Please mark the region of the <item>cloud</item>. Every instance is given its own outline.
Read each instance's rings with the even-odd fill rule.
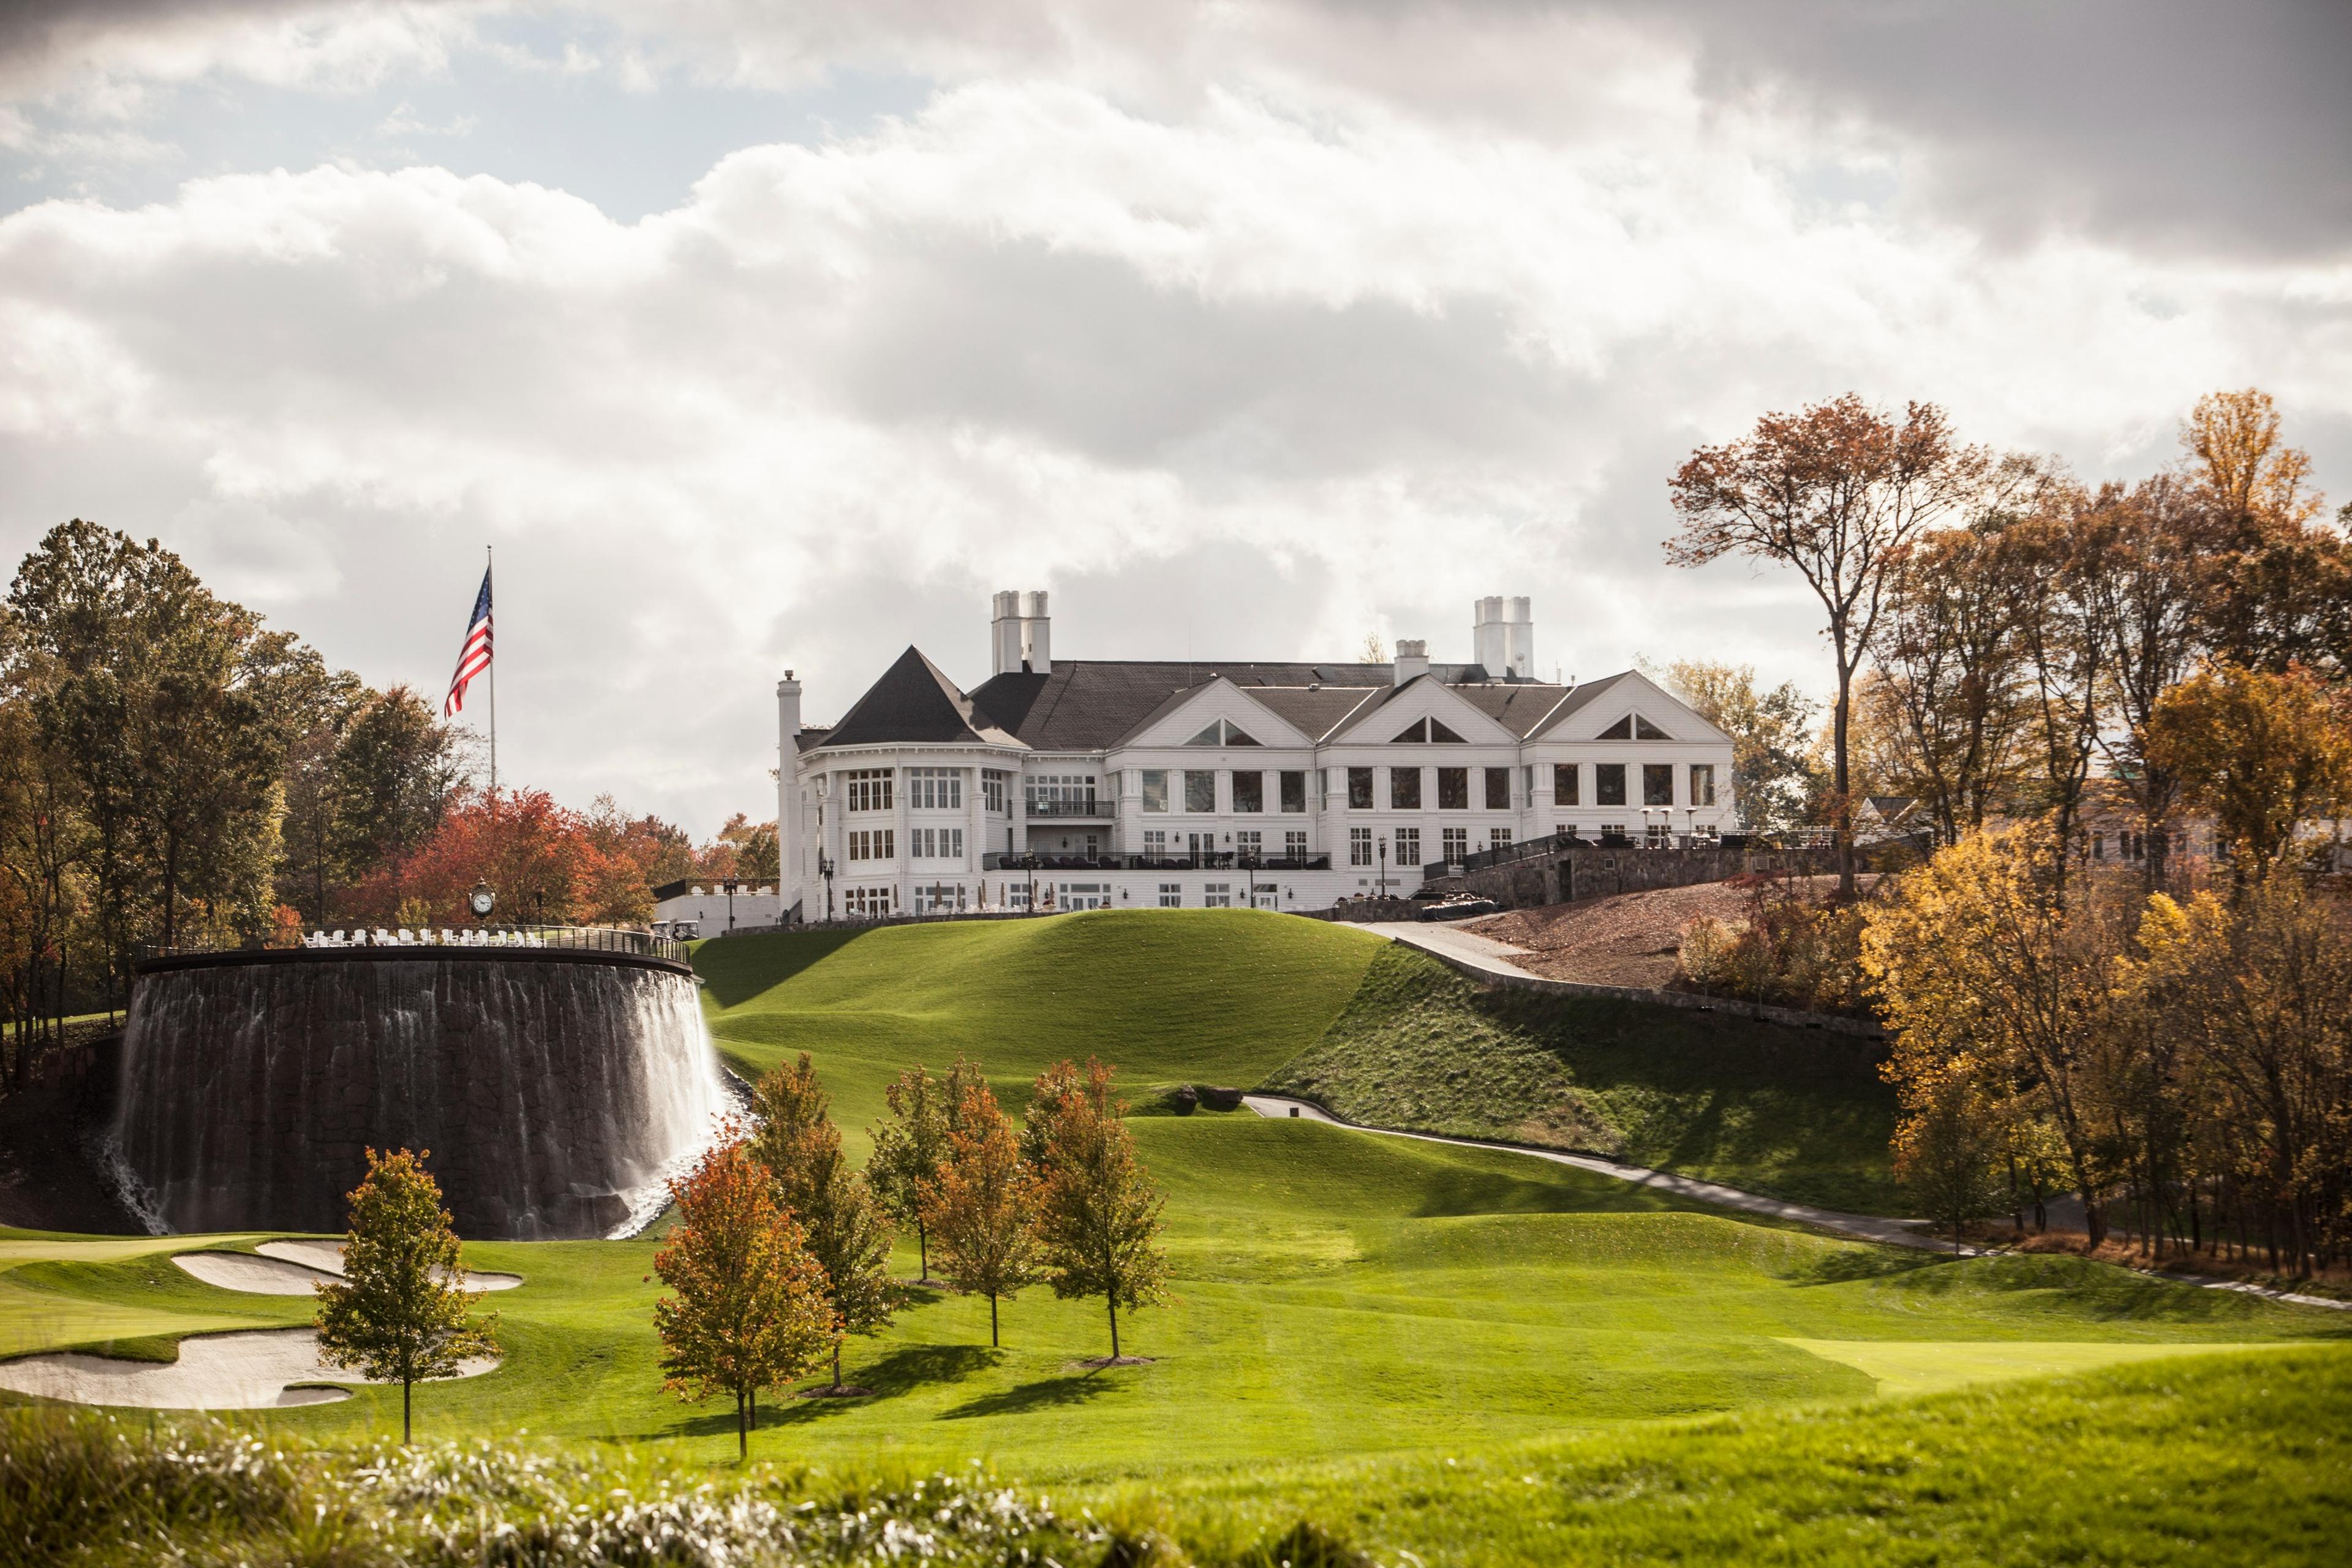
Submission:
[[[324,161],[195,179],[144,206],[47,201],[0,220],[0,463],[16,476],[0,545],[76,512],[180,545],[202,569],[378,682],[443,680],[488,542],[500,559],[502,761],[575,801],[605,790],[706,827],[763,801],[775,674],[799,669],[814,718],[835,717],[908,639],[969,681],[982,676],[987,590],[1049,587],[1066,657],[1339,656],[1373,627],[1466,657],[1468,599],[1491,592],[1536,596],[1538,664],[1593,676],[1650,656],[1734,655],[1815,679],[1812,612],[1785,578],[1664,567],[1664,479],[1691,445],[1736,434],[1760,412],[1843,392],[1943,400],[1973,437],[2059,450],[2094,474],[2162,461],[2178,416],[2202,390],[2258,380],[2352,458],[2352,268],[2310,250],[2139,246],[2093,223],[1991,229],[1951,187],[1915,200],[1915,134],[1786,100],[1759,75],[1722,76],[1671,26],[1619,12],[1240,7],[1124,22],[1103,11],[997,10],[914,45],[928,11],[799,12],[723,47],[720,7],[677,11],[667,55],[640,37],[594,57],[735,77],[893,55],[943,73],[920,110],[813,146],[763,142],[718,160],[672,209],[625,224],[577,195],[521,180]],[[463,38],[478,16],[404,13],[413,38]]]

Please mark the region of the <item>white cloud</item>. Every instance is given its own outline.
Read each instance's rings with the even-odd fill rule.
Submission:
[[[1826,167],[1899,179],[1880,138],[1703,96],[1688,58],[1605,19],[1544,22],[1571,68],[1505,52],[1486,31],[1449,52],[1438,22],[1236,8],[1176,40],[1158,90],[1138,90],[1140,52],[1001,12],[982,46],[1070,68],[976,75],[872,135],[815,147],[761,144],[724,158],[675,210],[625,225],[565,192],[487,177],[340,166],[198,179],[150,207],[47,203],[0,221],[0,459],[27,475],[0,543],[78,510],[170,542],[373,679],[438,687],[486,540],[499,542],[508,766],[583,801],[604,788],[705,826],[762,799],[768,681],[788,664],[808,679],[813,716],[836,714],[906,640],[976,679],[989,587],[1058,586],[1059,651],[1077,657],[1339,655],[1373,625],[1465,655],[1466,600],[1496,590],[1537,596],[1539,662],[1595,675],[1643,653],[1733,655],[1812,678],[1811,615],[1787,582],[1664,568],[1664,481],[1680,455],[1776,408],[1843,391],[1945,401],[1975,437],[2059,448],[2089,468],[2157,461],[2199,392],[2259,379],[2301,420],[2352,421],[2344,264],[2197,260],[2057,235],[2006,247],[1897,203],[1822,198]],[[339,58],[425,61],[464,22],[402,12],[407,44],[316,46]],[[1531,107],[1506,114],[1476,104],[1480,81]],[[866,48],[845,29],[792,48]],[[1392,68],[1414,50],[1431,61],[1417,83]]]

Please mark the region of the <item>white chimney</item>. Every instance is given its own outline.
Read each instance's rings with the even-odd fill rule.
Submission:
[[[1393,669],[1393,683],[1400,687],[1428,672],[1430,666],[1424,639],[1399,639],[1395,644]]]
[[[1019,603],[1020,595],[1012,591],[999,591],[992,595],[992,616],[991,630],[992,654],[992,675],[1019,670],[1022,653]]]
[[[1000,591],[993,595],[992,629],[992,674],[1017,672],[1026,668],[1041,674],[1051,673],[1048,595],[1043,591]]]
[[[1531,677],[1534,668],[1531,605],[1529,598],[1522,596],[1510,599],[1505,626],[1505,666],[1512,675],[1524,679]]]
[[[794,905],[801,901],[803,879],[801,855],[802,823],[797,773],[797,734],[802,726],[802,686],[790,669],[777,686],[780,745],[777,775],[777,825],[782,921],[789,924]]]
[[[1533,633],[1530,601],[1528,597],[1505,598],[1498,595],[1478,598],[1474,606],[1473,661],[1484,668],[1488,678],[1499,679],[1507,675],[1528,678],[1533,670]]]
[[[1486,596],[1475,602],[1472,662],[1483,666],[1488,678],[1499,677],[1505,668],[1507,655],[1504,629],[1504,599],[1499,596]]]
[[[1023,667],[1039,674],[1051,674],[1050,629],[1047,592],[1031,591],[1021,594]]]

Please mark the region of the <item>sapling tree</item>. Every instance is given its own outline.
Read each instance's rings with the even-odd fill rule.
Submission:
[[[777,1203],[803,1226],[808,1251],[824,1271],[826,1296],[842,1333],[873,1334],[887,1324],[898,1303],[898,1290],[887,1276],[891,1230],[865,1178],[845,1163],[838,1129],[829,1116],[829,1098],[816,1078],[810,1057],[804,1052],[792,1067],[778,1066],[764,1076],[755,1090],[755,1105],[762,1120],[748,1151],[770,1173]],[[833,1390],[843,1388],[838,1336],[832,1350]]]
[[[1892,1147],[1894,1173],[1934,1221],[1949,1226],[1955,1249],[1960,1247],[1963,1224],[1996,1212],[2005,1195],[1997,1163],[2003,1152],[2001,1128],[1975,1081],[1976,1065],[1964,1056],[1906,1080],[1900,1087],[1906,1114],[1896,1130]]]
[[[328,1365],[357,1369],[371,1380],[401,1384],[404,1445],[411,1439],[413,1384],[419,1380],[455,1376],[467,1358],[495,1353],[496,1315],[474,1319],[462,1281],[460,1246],[436,1183],[423,1166],[431,1152],[401,1150],[386,1154],[367,1149],[368,1173],[350,1194],[341,1282],[320,1284],[315,1321],[321,1359]]]
[[[928,1227],[923,1218],[922,1184],[936,1181],[948,1154],[966,1085],[980,1080],[981,1068],[959,1057],[943,1079],[933,1079],[919,1062],[904,1071],[885,1090],[891,1119],[871,1131],[873,1151],[865,1170],[867,1184],[887,1212],[901,1223],[914,1226],[919,1245],[919,1282],[929,1283]]]
[[[1168,1260],[1155,1243],[1164,1200],[1150,1185],[1123,1119],[1125,1104],[1115,1097],[1112,1067],[1091,1057],[1081,1073],[1064,1062],[1038,1080],[1039,1097],[1053,1106],[1039,1143],[1041,1194],[1039,1231],[1049,1279],[1057,1298],[1101,1295],[1107,1300],[1112,1362],[1119,1360],[1118,1309],[1139,1309],[1163,1298]]]
[[[746,1458],[757,1389],[787,1382],[822,1363],[840,1341],[822,1268],[807,1249],[802,1227],[776,1204],[771,1174],[747,1153],[739,1128],[730,1123],[721,1141],[688,1173],[668,1184],[678,1220],[654,1264],[658,1275],[677,1294],[656,1302],[654,1321],[666,1351],[660,1363],[667,1392],[695,1403],[722,1392],[736,1399],[740,1458]]]
[[[1037,1179],[1021,1157],[1015,1136],[984,1080],[967,1085],[946,1158],[936,1178],[920,1184],[925,1223],[940,1247],[943,1272],[951,1288],[964,1294],[984,1294],[990,1300],[992,1347],[1001,1343],[998,1304],[1036,1279]]]

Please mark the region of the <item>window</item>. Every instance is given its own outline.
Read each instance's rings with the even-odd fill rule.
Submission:
[[[1563,839],[1574,838],[1577,834],[1577,825],[1571,821],[1556,824],[1555,832],[1556,836]]]
[[[1164,813],[1170,810],[1167,770],[1141,769],[1141,810],[1147,813]]]
[[[845,913],[857,918],[873,918],[886,916],[892,912],[895,889],[888,886],[875,888],[851,888],[844,894]]]
[[[961,809],[963,805],[962,770],[951,768],[916,767],[908,769],[908,804],[910,809]]]
[[[1108,907],[1108,885],[1097,883],[1066,883],[1055,884],[1055,904],[1058,909],[1068,910],[1096,910]]]
[[[1391,805],[1392,808],[1402,810],[1419,810],[1422,805],[1422,769],[1416,766],[1409,768],[1395,767],[1390,768]]]
[[[1646,835],[1648,847],[1654,848],[1672,847],[1672,826],[1666,824],[1652,823],[1647,827]]]
[[[1218,720],[1184,743],[1189,746],[1214,746],[1219,744],[1236,746],[1257,746],[1259,742],[1228,721]]]
[[[1025,780],[1029,814],[1039,816],[1076,816],[1094,815],[1097,811],[1097,780],[1094,774],[1038,774]]]
[[[1005,891],[1005,900],[1010,909],[1024,910],[1029,908],[1030,889],[1026,882],[1007,885]]]
[[[1395,861],[1401,866],[1416,866],[1422,863],[1419,828],[1398,828],[1394,835]]]
[[[889,810],[893,808],[893,769],[855,771],[847,775],[848,800],[847,808],[851,812]]]
[[[1674,766],[1669,763],[1644,763],[1642,768],[1643,805],[1654,806],[1674,805]]]
[[[1285,813],[1302,814],[1307,810],[1306,773],[1303,770],[1281,772],[1279,775],[1280,810]]]
[[[1467,853],[1467,828],[1448,827],[1442,830],[1442,851],[1444,861],[1458,863],[1465,858]]]
[[[1291,830],[1285,833],[1284,842],[1286,857],[1295,859],[1302,859],[1307,855],[1307,834],[1303,830]]]
[[[1628,714],[1601,732],[1597,738],[1602,740],[1669,740],[1673,738],[1638,714]]]
[[[1181,883],[1162,883],[1158,885],[1158,906],[1163,908],[1181,908]]]
[[[989,813],[1003,814],[1007,810],[1006,772],[993,769],[982,772],[982,787],[983,809]]]
[[[1393,738],[1396,743],[1465,743],[1461,736],[1439,721],[1433,718],[1414,721],[1402,732]]]
[[[1185,788],[1185,810],[1190,813],[1213,814],[1216,809],[1216,777],[1213,772],[1202,770],[1188,770],[1183,773]]]
[[[1437,806],[1442,810],[1461,810],[1468,808],[1468,769],[1442,767],[1437,770],[1438,784]]]
[[[1714,764],[1693,764],[1689,768],[1689,804],[1695,806],[1712,806],[1716,805]]]
[[[911,857],[915,858],[961,858],[963,854],[963,829],[960,827],[912,827],[909,834]]]
[[[1232,883],[1206,883],[1204,887],[1203,907],[1222,909],[1233,908]]]
[[[2105,834],[2094,834],[2091,837],[2092,859],[2096,860],[2104,860]]]
[[[1626,805],[1626,763],[1595,763],[1594,767],[1596,804],[1601,805]]]
[[[1233,808],[1235,813],[1263,813],[1265,806],[1264,774],[1261,771],[1234,772],[1232,775]]]
[[[1575,805],[1580,804],[1580,766],[1575,763],[1557,763],[1553,769],[1553,800],[1555,805]]]
[[[1251,830],[1236,831],[1234,836],[1236,855],[1255,860],[1261,857],[1263,837],[1261,832]]]
[[[1347,770],[1348,806],[1349,810],[1368,810],[1373,808],[1373,769],[1370,767],[1351,767]]]
[[[1626,831],[1625,825],[1622,823],[1603,823],[1600,829],[1603,844],[1613,842],[1621,843],[1624,840]]]
[[[1164,858],[1167,853],[1167,830],[1146,830],[1143,834],[1143,852],[1147,858]]]
[[[895,858],[894,838],[895,829],[856,830],[848,834],[848,859],[853,861],[874,860],[890,860]]]
[[[1485,769],[1485,805],[1488,810],[1503,810],[1510,808],[1510,769],[1507,767],[1488,767]]]
[[[1373,863],[1373,847],[1372,830],[1368,827],[1356,827],[1349,830],[1349,865],[1359,867],[1369,866]]]
[[[1489,849],[1496,851],[1509,847],[1512,842],[1512,830],[1507,827],[1494,827],[1489,830]]]

